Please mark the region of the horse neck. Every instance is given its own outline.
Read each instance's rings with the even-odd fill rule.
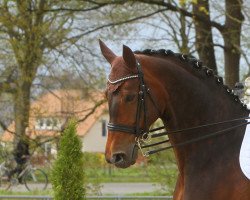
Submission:
[[[150,73],[157,77],[159,82],[164,85],[166,95],[162,97],[166,103],[165,115],[163,115],[163,120],[166,126],[170,131],[188,128],[200,125],[213,123],[247,116],[248,112],[238,103],[233,99],[232,95],[228,94],[223,86],[217,84],[213,76],[207,76],[204,72],[198,71],[190,66],[181,66],[183,63],[165,59],[158,60],[154,58],[157,64],[153,66],[153,61],[150,68],[153,69]],[[235,130],[229,131],[223,135],[196,142],[185,146],[174,149],[180,167],[185,165],[184,162],[192,160],[192,165],[195,165],[195,161],[201,165],[203,160],[205,163],[213,154],[214,159],[218,155],[217,159],[225,159],[224,155],[238,154],[243,136],[245,127],[242,127]],[[203,129],[170,135],[170,140],[173,146],[174,145],[211,133],[228,128],[228,125],[233,125],[234,123],[230,124],[227,124]],[[242,123],[242,121],[237,123],[235,124]]]

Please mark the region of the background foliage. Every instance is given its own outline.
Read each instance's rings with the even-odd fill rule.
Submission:
[[[59,148],[58,156],[54,164],[52,171],[51,181],[53,186],[54,196],[56,200],[64,200],[72,199],[79,200],[84,199],[85,191],[85,181],[84,163],[83,154],[81,150],[82,148],[82,143],[76,134],[76,126],[75,122],[71,121],[66,129],[62,135]]]

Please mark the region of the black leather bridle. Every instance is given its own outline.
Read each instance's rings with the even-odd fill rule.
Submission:
[[[112,82],[109,78],[108,81],[110,84],[114,84],[125,81],[129,79],[139,78],[139,89],[137,105],[135,127],[125,125],[121,124],[108,123],[107,128],[111,131],[115,131],[124,132],[135,135],[136,138],[146,138],[148,134],[148,125],[147,114],[146,97],[147,95],[151,96],[150,91],[145,84],[143,72],[140,63],[136,60],[136,65],[138,73],[139,74],[124,77],[116,80]],[[143,117],[143,123],[144,127],[142,129],[140,126],[140,122],[142,118]],[[143,116],[142,115],[143,112]]]

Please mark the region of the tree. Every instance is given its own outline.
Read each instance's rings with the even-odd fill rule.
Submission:
[[[70,199],[79,200],[84,199],[85,193],[85,177],[84,170],[83,166],[84,166],[83,154],[81,150],[82,148],[82,143],[76,134],[76,122],[70,121],[67,127],[63,133],[60,139],[60,143],[59,147],[58,156],[53,166],[52,173],[52,183],[54,194],[55,200],[66,200]]]
[[[196,49],[198,53],[199,57],[204,63],[207,67],[208,66],[212,69],[217,73],[217,66],[215,58],[215,54],[213,38],[212,28],[211,24],[207,24],[206,21],[210,21],[210,16],[209,1],[205,0],[197,0],[193,5],[193,13],[199,14],[202,18],[206,19],[204,21],[202,20],[197,20],[196,17],[193,18],[195,26],[196,40],[195,45],[196,43]]]
[[[38,69],[43,62],[44,56],[44,52],[55,48],[61,44],[67,33],[67,29],[62,27],[68,22],[68,17],[65,16],[58,20],[57,18],[57,14],[52,14],[46,15],[45,8],[52,5],[46,1],[42,0],[34,2],[29,0],[23,1],[1,1],[0,8],[0,31],[5,40],[6,39],[9,50],[14,58],[16,75],[16,79],[12,80],[11,84],[7,85],[2,91],[7,93],[11,85],[14,102],[15,118],[15,124],[16,140],[24,134],[29,120],[29,115],[31,91],[32,84],[36,76]]]
[[[90,50],[79,43],[86,34],[74,36],[73,30],[77,32],[78,24],[73,10],[59,10],[65,2],[69,8],[79,5],[77,1],[67,1],[25,0],[21,1],[17,0],[0,0],[0,56],[3,60],[0,64],[0,75],[5,74],[5,79],[0,84],[0,94],[4,93],[8,93],[12,95],[14,111],[15,131],[15,143],[22,138],[29,123],[30,103],[32,95],[32,90],[36,86],[40,85],[41,81],[39,80],[43,74],[51,73],[55,76],[60,68],[66,67],[80,71],[86,71],[90,69],[84,66],[88,64],[82,62],[83,57],[87,60],[86,54],[83,54],[83,49]],[[83,81],[87,84],[91,81],[93,82],[94,73],[93,70],[85,74]],[[90,11],[89,4],[82,2],[81,7],[82,9],[86,8],[86,12]],[[0,125],[6,130],[7,126],[1,121]],[[72,65],[65,66],[66,60]],[[86,78],[91,76],[91,78]]]
[[[211,20],[209,8],[209,0],[198,0],[193,3],[193,12],[188,10],[183,9],[176,5],[174,1],[170,1],[166,2],[162,1],[158,1],[138,0],[138,2],[165,7],[169,10],[181,13],[187,17],[191,17],[195,20],[196,43],[196,47],[200,58],[206,64],[215,69],[216,65],[215,61],[214,48],[215,44],[213,43],[212,32],[211,27],[216,28],[222,35],[224,42],[224,46],[222,45],[224,52],[224,61],[225,77],[225,81],[229,86],[233,87],[235,83],[239,81],[239,69],[241,50],[240,52],[241,42],[241,29],[244,18],[242,14],[242,0],[225,0],[225,23],[221,24],[215,21]]]
[[[100,6],[115,5],[130,5],[134,6],[136,4],[149,5],[156,11],[152,14],[171,12],[176,12],[186,17],[191,19],[195,22],[196,44],[196,49],[201,60],[207,65],[217,71],[218,71],[215,59],[214,47],[218,46],[222,48],[224,53],[224,61],[225,81],[229,86],[233,87],[235,83],[239,81],[239,68],[241,55],[242,51],[241,46],[242,24],[244,19],[242,12],[242,0],[225,0],[225,7],[223,15],[225,18],[225,23],[220,23],[217,21],[212,19],[210,14],[214,11],[210,11],[209,6],[209,0],[199,0],[195,1],[183,0],[178,4],[176,0],[163,1],[155,0],[123,0],[119,1],[90,1]],[[217,29],[220,33],[225,44],[215,44],[213,41],[213,36],[212,29]],[[182,4],[189,4],[193,2],[193,10],[187,9],[190,7],[183,7]],[[131,22],[131,19],[127,19],[122,22],[116,22],[112,25],[123,24],[127,22]],[[138,15],[136,19],[140,19],[153,16],[147,16],[144,11],[140,18]]]
[[[226,8],[225,23],[221,32],[224,40],[224,48],[225,70],[225,79],[227,84],[228,82],[228,85],[232,86],[237,82],[239,81],[240,58],[241,56],[241,39],[242,25],[244,18],[243,14],[242,13],[242,0],[226,0],[225,2]]]

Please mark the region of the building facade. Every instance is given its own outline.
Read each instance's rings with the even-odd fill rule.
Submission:
[[[107,134],[106,125],[108,119],[107,106],[105,103],[98,105],[105,99],[101,92],[87,95],[78,90],[57,90],[44,94],[31,104],[29,124],[28,128],[30,133],[29,137],[33,140],[38,140],[43,145],[44,153],[45,155],[54,154],[57,152],[57,147],[58,139],[61,133],[61,131],[66,125],[67,121],[71,118],[74,118],[77,122],[77,133],[83,142],[83,150],[90,152],[104,152]],[[5,143],[10,143],[13,141],[14,135],[7,131],[5,131],[0,140]],[[14,132],[15,130],[15,124],[13,121],[7,129]]]

